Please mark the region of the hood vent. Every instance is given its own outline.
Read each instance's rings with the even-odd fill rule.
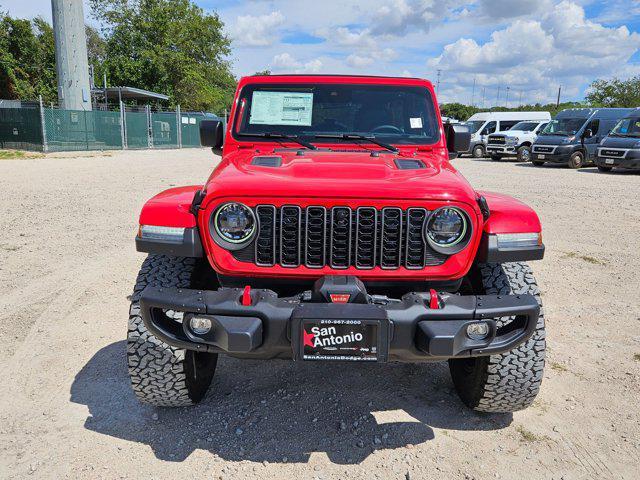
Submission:
[[[412,159],[402,159],[397,158],[394,161],[398,169],[403,170],[414,170],[419,169],[426,168],[424,163],[420,160]]]
[[[280,167],[282,163],[282,158],[278,156],[257,156],[252,159],[251,164],[256,166],[271,167]]]

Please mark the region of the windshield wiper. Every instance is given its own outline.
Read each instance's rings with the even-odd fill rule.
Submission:
[[[376,139],[375,135],[368,135],[354,134],[350,133],[348,134],[320,134],[314,135],[314,138],[340,139],[345,140],[363,140],[375,144],[388,150],[396,154],[399,150],[394,146],[378,140]]]
[[[317,150],[317,146],[313,145],[313,144],[301,139],[296,135],[279,133],[275,132],[247,133],[240,132],[235,135],[245,137],[256,137],[278,139],[283,139],[290,140],[303,146],[311,150]]]

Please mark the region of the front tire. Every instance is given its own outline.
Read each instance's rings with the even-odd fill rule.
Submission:
[[[148,331],[142,319],[139,301],[142,292],[146,286],[173,287],[189,288],[193,284],[197,262],[195,258],[177,257],[161,255],[149,255],[143,263],[138,275],[131,302],[127,340],[127,361],[132,387],[137,398],[144,403],[159,407],[177,407],[193,405],[204,397],[211,383],[217,363],[217,354],[190,351],[173,347],[165,343]]]
[[[491,155],[491,160],[494,161],[499,161],[503,158],[499,155]]]
[[[453,359],[449,361],[450,372],[457,392],[464,403],[475,411],[502,413],[514,412],[529,407],[538,394],[543,376],[545,353],[545,325],[543,312],[541,308],[535,332],[530,339],[509,352],[483,357]],[[529,266],[524,263],[506,263],[504,264],[483,264],[479,266],[479,272],[482,282],[482,293],[503,295],[516,294],[533,294],[541,306],[539,289]],[[498,326],[504,326],[512,320],[510,316],[498,320]]]
[[[571,156],[568,162],[568,166],[573,169],[577,169],[582,167],[584,164],[584,155],[580,152],[576,152],[571,155]]]
[[[473,148],[472,152],[472,156],[475,158],[483,158],[485,155],[485,149],[483,145],[477,145]]]
[[[597,167],[598,171],[605,173],[607,172],[611,172],[613,167],[604,166],[598,165]]]
[[[523,162],[528,162],[531,158],[531,150],[529,146],[524,145],[524,146],[519,147],[517,151],[517,157],[518,161]]]

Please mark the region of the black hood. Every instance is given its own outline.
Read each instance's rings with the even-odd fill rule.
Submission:
[[[632,148],[640,141],[640,137],[628,137],[606,136],[602,141],[600,145],[602,147],[618,148],[622,148],[627,149]]]
[[[572,142],[565,142],[568,137],[557,135],[538,135],[538,136],[534,143],[536,145],[568,145],[575,144],[577,140],[579,143],[579,137],[576,137]]]

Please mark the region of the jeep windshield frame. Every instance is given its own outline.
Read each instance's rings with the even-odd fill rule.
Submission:
[[[352,142],[356,145],[362,145],[368,141],[364,137],[374,138],[378,141],[372,143],[402,146],[434,145],[440,141],[440,122],[433,98],[428,88],[422,86],[382,84],[338,83],[275,83],[250,83],[244,86],[238,94],[236,110],[231,131],[233,138],[239,141],[265,142],[272,141],[265,133],[274,132],[284,135],[290,135],[316,145]]]

